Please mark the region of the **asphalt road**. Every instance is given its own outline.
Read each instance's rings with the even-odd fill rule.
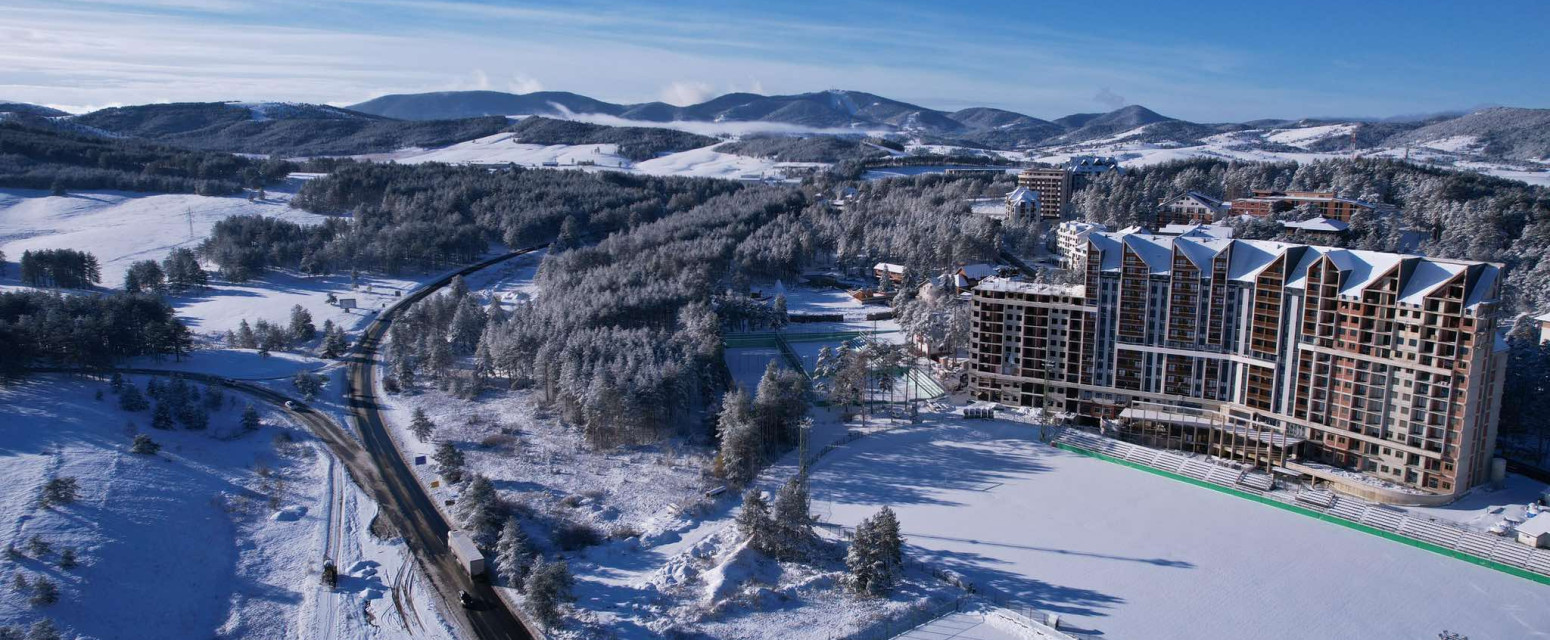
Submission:
[[[349,367],[349,406],[355,417],[362,444],[379,476],[373,488],[381,505],[394,505],[399,517],[393,521],[421,562],[449,613],[464,613],[467,628],[480,639],[529,639],[539,635],[530,632],[518,614],[510,610],[487,583],[471,579],[447,547],[449,526],[401,456],[389,435],[375,394],[376,354],[391,322],[399,311],[446,285],[457,275],[466,275],[533,250],[526,249],[483,261],[425,285],[380,313],[366,329],[353,353]],[[480,603],[475,609],[463,609],[458,602],[459,591],[467,591]]]
[[[464,615],[461,626],[482,640],[530,640],[544,636],[530,632],[518,614],[511,611],[486,582],[472,580],[446,545],[449,526],[401,456],[388,433],[375,394],[375,359],[378,346],[397,312],[441,288],[458,275],[466,275],[536,249],[530,248],[482,261],[427,284],[380,312],[349,356],[349,407],[357,422],[360,438],[359,442],[332,419],[301,402],[260,384],[211,374],[147,368],[111,369],[126,374],[176,377],[223,386],[255,396],[285,411],[310,429],[345,466],[354,481],[377,501],[381,513],[399,532],[429,578],[449,616]],[[34,368],[38,373],[104,373],[62,368]],[[477,601],[476,608],[461,607],[459,591],[468,591]]]

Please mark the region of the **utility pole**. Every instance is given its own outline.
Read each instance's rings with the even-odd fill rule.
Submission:
[[[188,237],[190,241],[195,239],[193,228],[193,224],[191,207],[186,208],[186,218],[188,229]]]

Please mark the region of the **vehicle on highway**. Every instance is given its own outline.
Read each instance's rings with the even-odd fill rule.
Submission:
[[[298,404],[293,401],[286,400],[283,404],[284,407],[289,410],[296,411],[300,408]]]
[[[468,574],[472,577],[477,577],[485,572],[485,558],[468,532],[454,529],[448,532],[448,546]]]
[[[473,609],[477,602],[467,591],[460,591],[459,600],[461,604],[464,608]]]

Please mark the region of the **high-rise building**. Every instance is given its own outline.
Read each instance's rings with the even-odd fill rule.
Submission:
[[[1041,218],[1048,219],[1056,219],[1060,218],[1066,204],[1069,200],[1072,187],[1072,173],[1069,169],[1036,167],[1023,170],[1019,175],[1017,181],[1019,187],[1028,189],[1037,193],[1038,210]]]
[[[1138,233],[1093,233],[1088,236],[1083,285],[1051,285],[990,278],[975,288],[972,301],[971,391],[979,399],[1117,419],[1126,436],[1143,443],[1227,457],[1271,470],[1303,472],[1382,501],[1397,491],[1448,497],[1488,479],[1506,360],[1494,317],[1501,277],[1500,265],[1262,241],[1235,240],[1198,235],[1175,237]]]

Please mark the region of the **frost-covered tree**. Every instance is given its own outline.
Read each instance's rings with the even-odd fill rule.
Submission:
[[[288,329],[291,339],[296,342],[309,342],[316,337],[317,331],[310,312],[299,304],[291,309]]]
[[[762,492],[756,489],[750,489],[744,494],[743,505],[736,519],[737,528],[749,541],[750,546],[756,550],[769,554],[774,552],[774,543],[777,536],[768,504],[764,500]]]
[[[207,410],[203,405],[192,402],[185,402],[176,409],[176,420],[189,430],[203,430],[208,427],[209,417]]]
[[[421,443],[429,440],[436,426],[421,407],[416,407],[413,412],[411,421],[409,426],[411,431]]]
[[[30,604],[37,607],[42,607],[54,604],[59,600],[59,593],[57,585],[46,576],[39,576],[32,582],[32,593],[29,599]]]
[[[248,404],[244,409],[240,417],[240,426],[245,431],[254,431],[260,428],[262,424],[260,416],[257,410],[252,404]]]
[[[67,547],[61,550],[60,558],[58,563],[61,569],[69,570],[75,568],[78,564],[77,555],[73,547]]]
[[[773,548],[777,557],[794,560],[805,558],[814,539],[806,486],[799,478],[793,477],[777,492],[772,511],[775,536]]]
[[[851,546],[847,553],[846,564],[850,574],[850,585],[859,593],[878,595],[885,593],[893,587],[902,571],[902,540],[896,515],[889,507],[885,506],[876,514],[866,519],[856,527]]]
[[[75,502],[78,496],[79,486],[77,478],[73,476],[61,476],[49,480],[42,487],[38,502],[41,507],[49,507],[57,505],[66,505]]]
[[[516,517],[508,517],[503,525],[497,547],[496,565],[500,577],[510,586],[520,590],[524,589],[524,582],[533,561],[534,550]]]
[[[723,397],[717,427],[721,441],[718,459],[721,474],[733,486],[740,487],[750,481],[757,473],[763,461],[762,452],[762,439],[757,432],[752,413],[751,400],[746,392],[739,388],[728,392]]]
[[[460,482],[464,471],[465,461],[464,454],[450,442],[443,441],[438,443],[433,453],[432,458],[437,465],[439,474],[443,476],[450,482]]]
[[[159,452],[160,444],[156,443],[147,434],[137,434],[134,439],[129,451],[135,454],[154,455]]]
[[[305,371],[301,371],[296,373],[292,380],[294,386],[306,399],[311,400],[322,390],[327,380],[325,376]]]
[[[236,336],[237,347],[247,349],[258,349],[258,340],[256,335],[246,319],[240,321]]]
[[[458,514],[464,529],[471,532],[472,537],[481,548],[490,548],[495,545],[501,524],[500,514],[501,510],[500,500],[489,478],[474,473],[457,502]]]
[[[134,384],[130,383],[125,383],[119,396],[119,406],[122,410],[134,412],[139,411],[143,411],[149,407],[149,403]]]
[[[339,358],[348,351],[348,340],[343,329],[326,321],[325,323],[324,338],[322,349],[322,355],[326,358]]]
[[[549,561],[540,555],[532,567],[526,582],[527,589],[526,602],[531,612],[547,627],[553,627],[562,621],[561,606],[573,599],[572,592],[573,580],[566,561],[562,559]]]
[[[469,354],[474,352],[484,331],[487,319],[484,312],[471,296],[465,296],[459,304],[451,320],[449,335],[451,345],[458,354]]]

